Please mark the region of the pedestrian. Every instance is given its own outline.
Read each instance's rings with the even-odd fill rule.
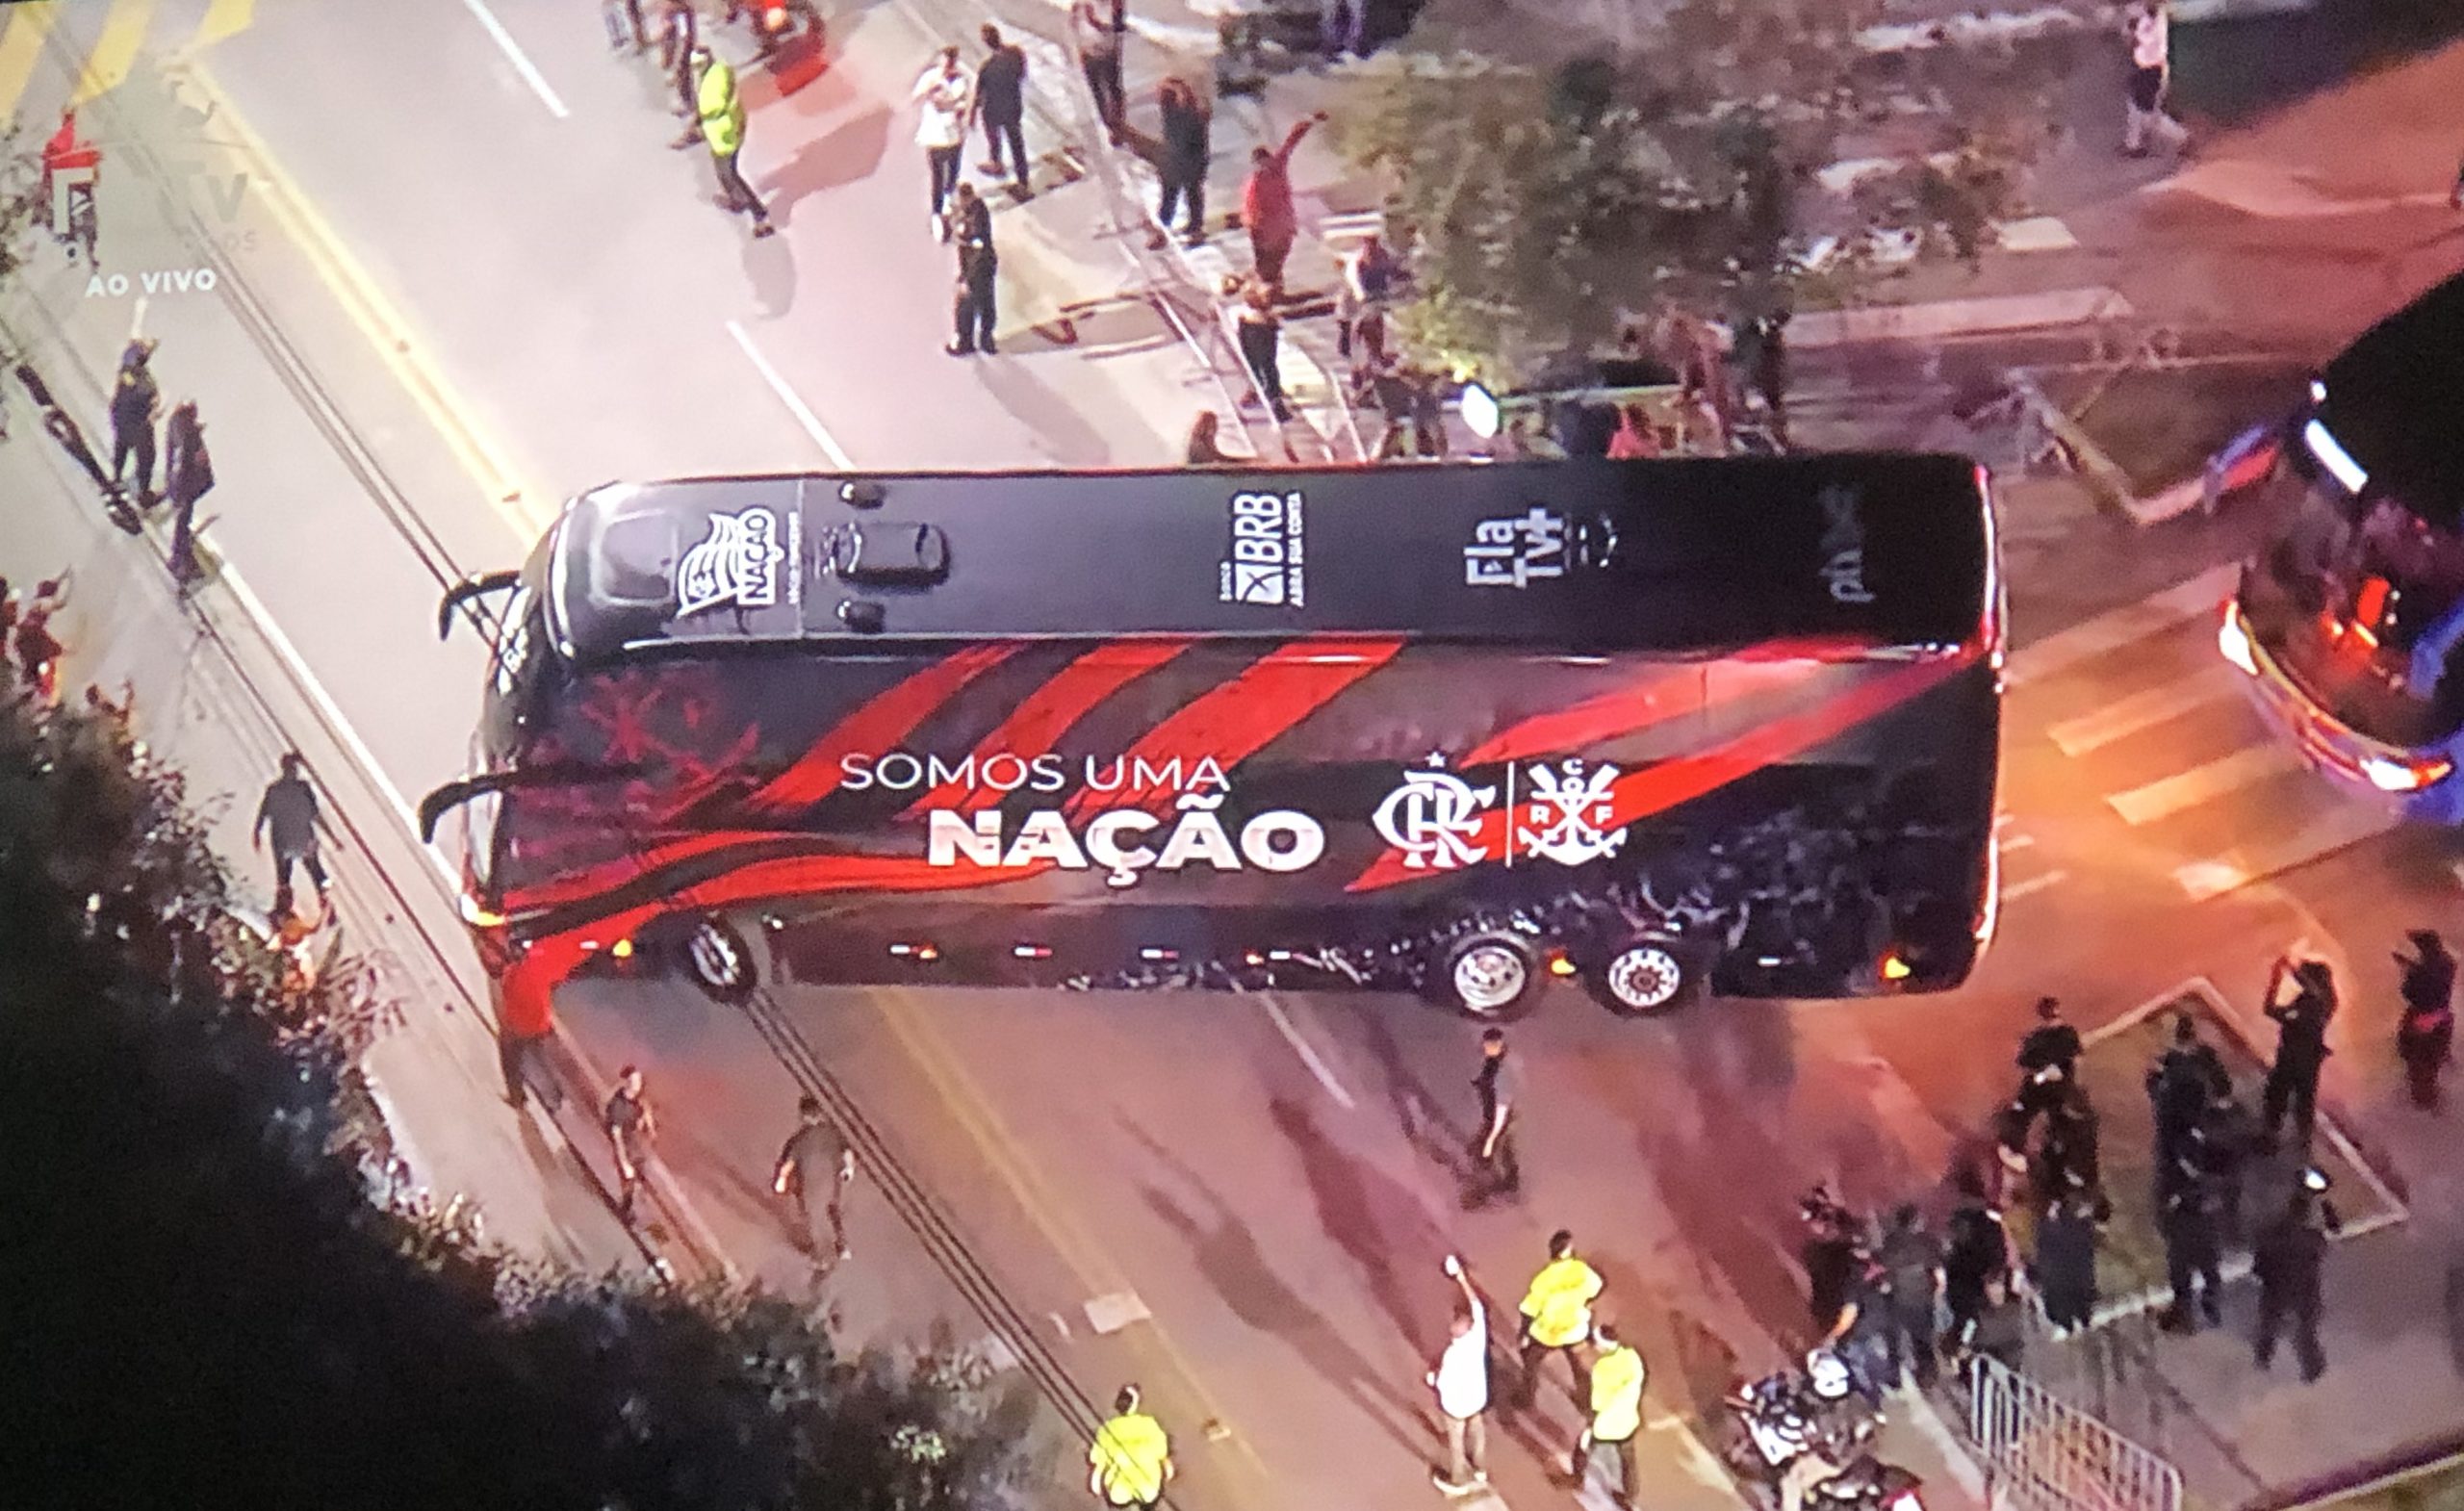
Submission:
[[[1514,1141],[1513,1119],[1519,1103],[1522,1075],[1502,1029],[1491,1026],[1481,1033],[1481,1063],[1473,1082],[1477,1096],[1478,1121],[1469,1148],[1473,1167],[1462,1198],[1465,1210],[1474,1210],[1497,1196],[1510,1194],[1519,1191],[1519,1171]]]
[[[988,155],[981,170],[996,179],[1002,174],[1005,142],[1018,198],[1032,197],[1027,158],[1023,143],[1023,89],[1028,61],[1022,47],[1006,41],[997,26],[986,22],[979,33],[988,55],[977,71],[974,95],[976,112],[981,115]]]
[[[2249,1108],[2228,1090],[2220,1094],[2210,1105],[2199,1125],[2190,1162],[2211,1188],[2220,1235],[2228,1242],[2240,1242],[2245,1230],[2244,1196],[2247,1170],[2262,1142],[2256,1120]]]
[[[1355,327],[1363,313],[1373,308],[1381,309],[1400,289],[1406,275],[1402,265],[1378,233],[1372,232],[1354,253],[1343,259],[1343,280],[1338,302],[1338,357],[1351,358]]]
[[[173,408],[166,424],[166,489],[173,509],[172,536],[167,558],[168,570],[184,590],[205,575],[196,553],[194,513],[197,502],[215,484],[212,464],[194,399],[185,399]]]
[[[1337,60],[1347,52],[1365,57],[1365,44],[1367,0],[1321,0],[1321,42],[1323,55],[1329,63]]]
[[[2194,1165],[2184,1159],[2159,1170],[2157,1194],[2159,1233],[2165,1247],[2171,1300],[2159,1324],[2167,1331],[2187,1334],[2197,1332],[2202,1317],[2208,1325],[2220,1325],[2221,1250],[2217,1186]]]
[[[2018,1101],[2031,1118],[2045,1112],[2059,1096],[2059,1088],[2071,1080],[2085,1046],[2076,1029],[2064,1019],[2058,998],[2044,995],[2036,1006],[2037,1024],[2026,1034],[2015,1059],[2023,1080]]]
[[[1267,282],[1254,276],[1245,281],[1227,280],[1227,293],[1238,289],[1241,297],[1235,313],[1237,346],[1268,408],[1278,423],[1289,423],[1293,417],[1281,383],[1279,359],[1280,320],[1274,311],[1274,297]]]
[[[974,83],[960,64],[958,47],[941,48],[934,63],[918,76],[910,97],[920,106],[915,140],[927,151],[930,185],[930,222],[937,239],[947,243],[953,236],[944,213],[948,196],[958,183],[966,131],[972,109]]]
[[[617,1084],[604,1105],[603,1122],[619,1170],[619,1218],[629,1225],[635,1219],[636,1200],[656,1137],[656,1118],[645,1095],[643,1074],[637,1066],[629,1063],[620,1070]]]
[[[500,1065],[507,1103],[520,1108],[530,1084],[527,1072],[541,1062],[552,1034],[552,977],[542,955],[524,946],[498,978],[499,1034]],[[552,1110],[562,1101],[552,1078],[546,1082],[547,1099]]]
[[[1800,1207],[1800,1215],[1809,1232],[1799,1255],[1808,1278],[1808,1313],[1811,1335],[1819,1339],[1831,1333],[1847,1299],[1858,1270],[1860,1246],[1853,1219],[1830,1198],[1826,1189],[1819,1187]]]
[[[1228,465],[1234,460],[1219,448],[1219,415],[1212,409],[1204,409],[1194,416],[1186,441],[1185,465],[1195,467]]]
[[[2026,1319],[2006,1275],[1995,1275],[1986,1283],[1977,1314],[1965,1323],[1959,1340],[1961,1351],[1969,1356],[1992,1359],[2011,1370],[2020,1370],[2024,1349]]]
[[[1329,118],[1322,110],[1294,127],[1278,148],[1253,147],[1250,171],[1244,185],[1242,214],[1250,240],[1255,272],[1277,299],[1282,295],[1286,262],[1298,232],[1290,173],[1290,158],[1310,128]]]
[[[2194,1015],[2186,1011],[2175,1015],[2170,1045],[2146,1073],[2145,1083],[2154,1121],[2156,1152],[2160,1165],[2188,1152],[2216,1098],[2231,1095],[2231,1080],[2215,1049],[2200,1039]]]
[[[1106,1505],[1120,1511],[1150,1511],[1161,1499],[1165,1489],[1176,1473],[1167,1432],[1156,1419],[1143,1411],[1140,1388],[1131,1383],[1122,1387],[1115,1398],[1115,1415],[1101,1425],[1090,1449],[1090,1491]]]
[[[328,879],[320,859],[318,832],[319,807],[317,796],[304,775],[304,759],[295,751],[281,756],[279,776],[265,788],[252,829],[252,850],[261,850],[270,834],[276,887],[271,912],[277,922],[293,912],[292,872],[295,866],[304,868],[317,890],[321,910],[329,903]]]
[[[1961,1340],[1986,1306],[1989,1283],[2009,1273],[2012,1250],[2001,1214],[1985,1196],[1984,1180],[1974,1169],[1963,1169],[1959,1174],[1960,1199],[1947,1225],[1944,1263],[1943,1296],[1948,1318],[1948,1334],[1953,1341]]]
[[[2453,1031],[2452,997],[2457,964],[2435,931],[2416,930],[2407,935],[2418,953],[2414,958],[2395,957],[2402,972],[2401,994],[2403,1009],[2397,1038],[2398,1053],[2405,1067],[2410,1097],[2417,1107],[2436,1111],[2440,1102],[2439,1072],[2451,1057]]]
[[[2096,1300],[2096,1205],[2090,1197],[2074,1193],[2050,1201],[2037,1231],[2035,1255],[2036,1284],[2055,1337],[2058,1341],[2090,1327]]]
[[[945,350],[949,355],[996,354],[996,299],[998,256],[993,243],[990,207],[969,184],[956,186],[947,225],[956,239],[958,261],[954,298],[955,335]]]
[[[1211,157],[1211,114],[1193,87],[1180,77],[1166,78],[1158,91],[1161,114],[1162,152],[1159,167],[1160,191],[1156,229],[1148,236],[1150,248],[1164,245],[1176,209],[1185,203],[1184,243],[1194,248],[1206,239],[1204,215],[1205,180]]]
[[[2323,1200],[2324,1178],[2312,1171],[2306,1173],[2302,1188],[2293,1192],[2282,1213],[2260,1233],[2254,1247],[2254,1268],[2261,1284],[2258,1328],[2254,1344],[2254,1361],[2262,1370],[2270,1368],[2278,1337],[2289,1328],[2304,1383],[2314,1382],[2324,1372],[2325,1361],[2319,1334],[2323,1314],[2323,1269],[2326,1240],[2340,1225],[2332,1205]]]
[[[1593,1450],[1604,1446],[1614,1453],[1619,1470],[1618,1488],[1611,1498],[1620,1511],[1631,1511],[1640,1481],[1636,1440],[1641,1427],[1642,1401],[1647,1370],[1638,1351],[1619,1338],[1614,1324],[1604,1320],[1595,1323],[1591,1335],[1595,1357],[1590,1372],[1587,1423],[1577,1441],[1568,1472],[1573,1488],[1579,1490],[1586,1479]]]
[[[1520,1402],[1528,1411],[1536,1400],[1539,1367],[1551,1353],[1565,1357],[1572,1378],[1574,1397],[1578,1403],[1588,1399],[1587,1370],[1580,1353],[1592,1326],[1592,1304],[1604,1290],[1604,1281],[1575,1250],[1572,1232],[1559,1229],[1549,1241],[1550,1261],[1533,1277],[1521,1305]]]
[[[850,1257],[843,1216],[843,1196],[854,1172],[853,1152],[841,1131],[828,1118],[820,1099],[808,1093],[799,1098],[799,1127],[783,1143],[774,1169],[773,1191],[794,1201],[799,1220],[798,1227],[808,1253],[825,1269]],[[829,1248],[823,1247],[825,1218],[828,1225]]]
[[[1373,406],[1383,414],[1383,425],[1372,450],[1373,459],[1383,461],[1410,455],[1413,438],[1412,419],[1415,406],[1414,376],[1408,366],[1392,356],[1383,354],[1376,360],[1358,364],[1352,377],[1353,403]]]
[[[695,55],[699,50],[698,13],[692,0],[662,0],[658,19],[661,70],[668,75],[678,96],[672,113],[684,124],[679,136],[670,143],[674,149],[688,149],[701,140]]]
[[[739,156],[743,144],[746,115],[733,68],[706,46],[699,46],[691,54],[698,79],[696,99],[700,131],[709,147],[720,193],[719,204],[732,214],[748,214],[755,223],[754,236],[762,239],[775,233],[764,205],[739,170]]]
[[[124,484],[130,460],[136,463],[136,498],[141,504],[150,507],[157,499],[152,484],[156,454],[154,424],[160,410],[160,390],[150,369],[150,358],[159,344],[154,339],[132,339],[124,349],[110,403],[110,417],[115,440],[111,477],[115,486]]]
[[[1943,1256],[1940,1243],[1927,1228],[1915,1203],[1904,1203],[1896,1209],[1876,1252],[1890,1295],[1889,1337],[1894,1374],[1912,1375],[1918,1388],[1930,1388],[1937,1375],[1938,1315],[1943,1282]]]
[[[42,704],[56,702],[59,660],[65,649],[49,628],[52,616],[65,602],[65,578],[38,582],[34,596],[17,615],[13,642],[21,682]]]
[[[1456,1283],[1460,1295],[1451,1317],[1449,1339],[1434,1369],[1425,1375],[1426,1383],[1435,1391],[1446,1436],[1448,1459],[1445,1472],[1431,1475],[1438,1488],[1450,1495],[1466,1494],[1487,1484],[1485,1415],[1491,1398],[1485,1307],[1456,1256],[1449,1254],[1445,1261],[1445,1272]]]
[[[2048,1201],[2072,1195],[2093,1196],[2101,1189],[2100,1120],[2083,1086],[2067,1081],[2056,1083],[2059,1094],[2052,1099],[2031,1171],[2032,1189],[2040,1200]]]
[[[1854,1252],[1850,1271],[1838,1309],[1827,1331],[1817,1336],[1814,1348],[1831,1350],[1847,1367],[1857,1392],[1878,1410],[1893,1378],[1891,1335],[1893,1319],[1886,1271],[1861,1247]]]
[[[2122,151],[2131,158],[2147,156],[2149,134],[2165,137],[2177,150],[2187,140],[2189,132],[2164,110],[2169,88],[2169,16],[2168,0],[2133,0],[2124,12],[2124,32],[2130,58]]]
[[[2262,1138],[2272,1148],[2288,1114],[2303,1145],[2307,1146],[2314,1122],[2317,1086],[2328,1050],[2323,1040],[2337,1004],[2331,969],[2323,960],[2280,959],[2275,962],[2265,1000],[2265,1012],[2278,1026],[2278,1042],[2263,1092]],[[2290,1000],[2278,1001],[2288,980],[2297,988]]]
[[[1121,29],[1116,23],[1118,12],[1108,17],[1097,0],[1076,0],[1069,13],[1069,34],[1098,118],[1112,145],[1120,145],[1125,118],[1125,97],[1122,91]]]
[[[629,39],[630,49],[637,56],[648,48],[648,38],[640,0],[603,0],[603,13],[611,51],[623,51]]]

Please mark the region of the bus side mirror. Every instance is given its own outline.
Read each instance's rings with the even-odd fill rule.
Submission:
[[[501,785],[501,778],[489,777],[464,780],[448,783],[435,789],[423,798],[418,808],[419,832],[422,844],[432,844],[438,825],[445,814],[477,797]]]
[[[438,634],[441,641],[449,638],[454,613],[473,601],[490,594],[510,590],[520,584],[519,571],[500,571],[464,579],[449,590],[441,601],[438,615]]]

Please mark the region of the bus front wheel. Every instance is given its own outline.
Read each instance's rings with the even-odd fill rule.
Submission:
[[[1682,946],[1661,935],[1636,935],[1618,945],[1583,973],[1587,987],[1601,1004],[1619,1015],[1649,1016],[1675,1012],[1700,993],[1702,971]]]
[[[1466,1014],[1487,1021],[1505,1021],[1522,1016],[1534,1004],[1547,979],[1533,945],[1517,934],[1502,931],[1481,931],[1449,942],[1440,953],[1433,984],[1441,999]]]
[[[751,998],[757,983],[753,952],[740,932],[723,918],[709,914],[698,920],[682,950],[683,964],[694,983],[714,1001],[724,1006],[739,1006]]]

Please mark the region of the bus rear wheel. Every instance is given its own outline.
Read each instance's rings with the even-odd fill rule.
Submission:
[[[708,914],[697,920],[692,933],[684,942],[681,954],[686,973],[706,995],[723,1006],[739,1006],[751,998],[758,983],[752,950],[740,932],[723,918]]]
[[[1650,1016],[1675,1012],[1699,995],[1702,973],[1688,951],[1676,941],[1657,935],[1635,935],[1613,948],[1583,973],[1586,986],[1602,1005],[1621,1016]]]
[[[1533,945],[1519,935],[1502,931],[1481,931],[1446,943],[1441,949],[1433,985],[1441,1000],[1470,1016],[1494,1023],[1522,1017],[1534,1004],[1547,979]]]

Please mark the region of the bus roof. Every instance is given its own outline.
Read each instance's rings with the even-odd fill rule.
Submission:
[[[2447,528],[2464,522],[2464,449],[2452,438],[2454,396],[2464,385],[2464,273],[2448,279],[2372,326],[2327,364],[2321,374],[2327,392],[2320,416],[2339,444],[2375,478],[2426,520]]]
[[[1257,471],[1208,470],[1000,474],[813,474],[608,485],[574,501],[551,549],[548,593],[559,648],[583,663],[661,645],[1184,635],[1285,638],[1302,634],[1382,634],[1564,649],[1707,653],[1777,639],[1830,638],[1875,645],[1955,644],[1973,638],[1986,608],[1989,530],[1975,464],[1948,454]]]

